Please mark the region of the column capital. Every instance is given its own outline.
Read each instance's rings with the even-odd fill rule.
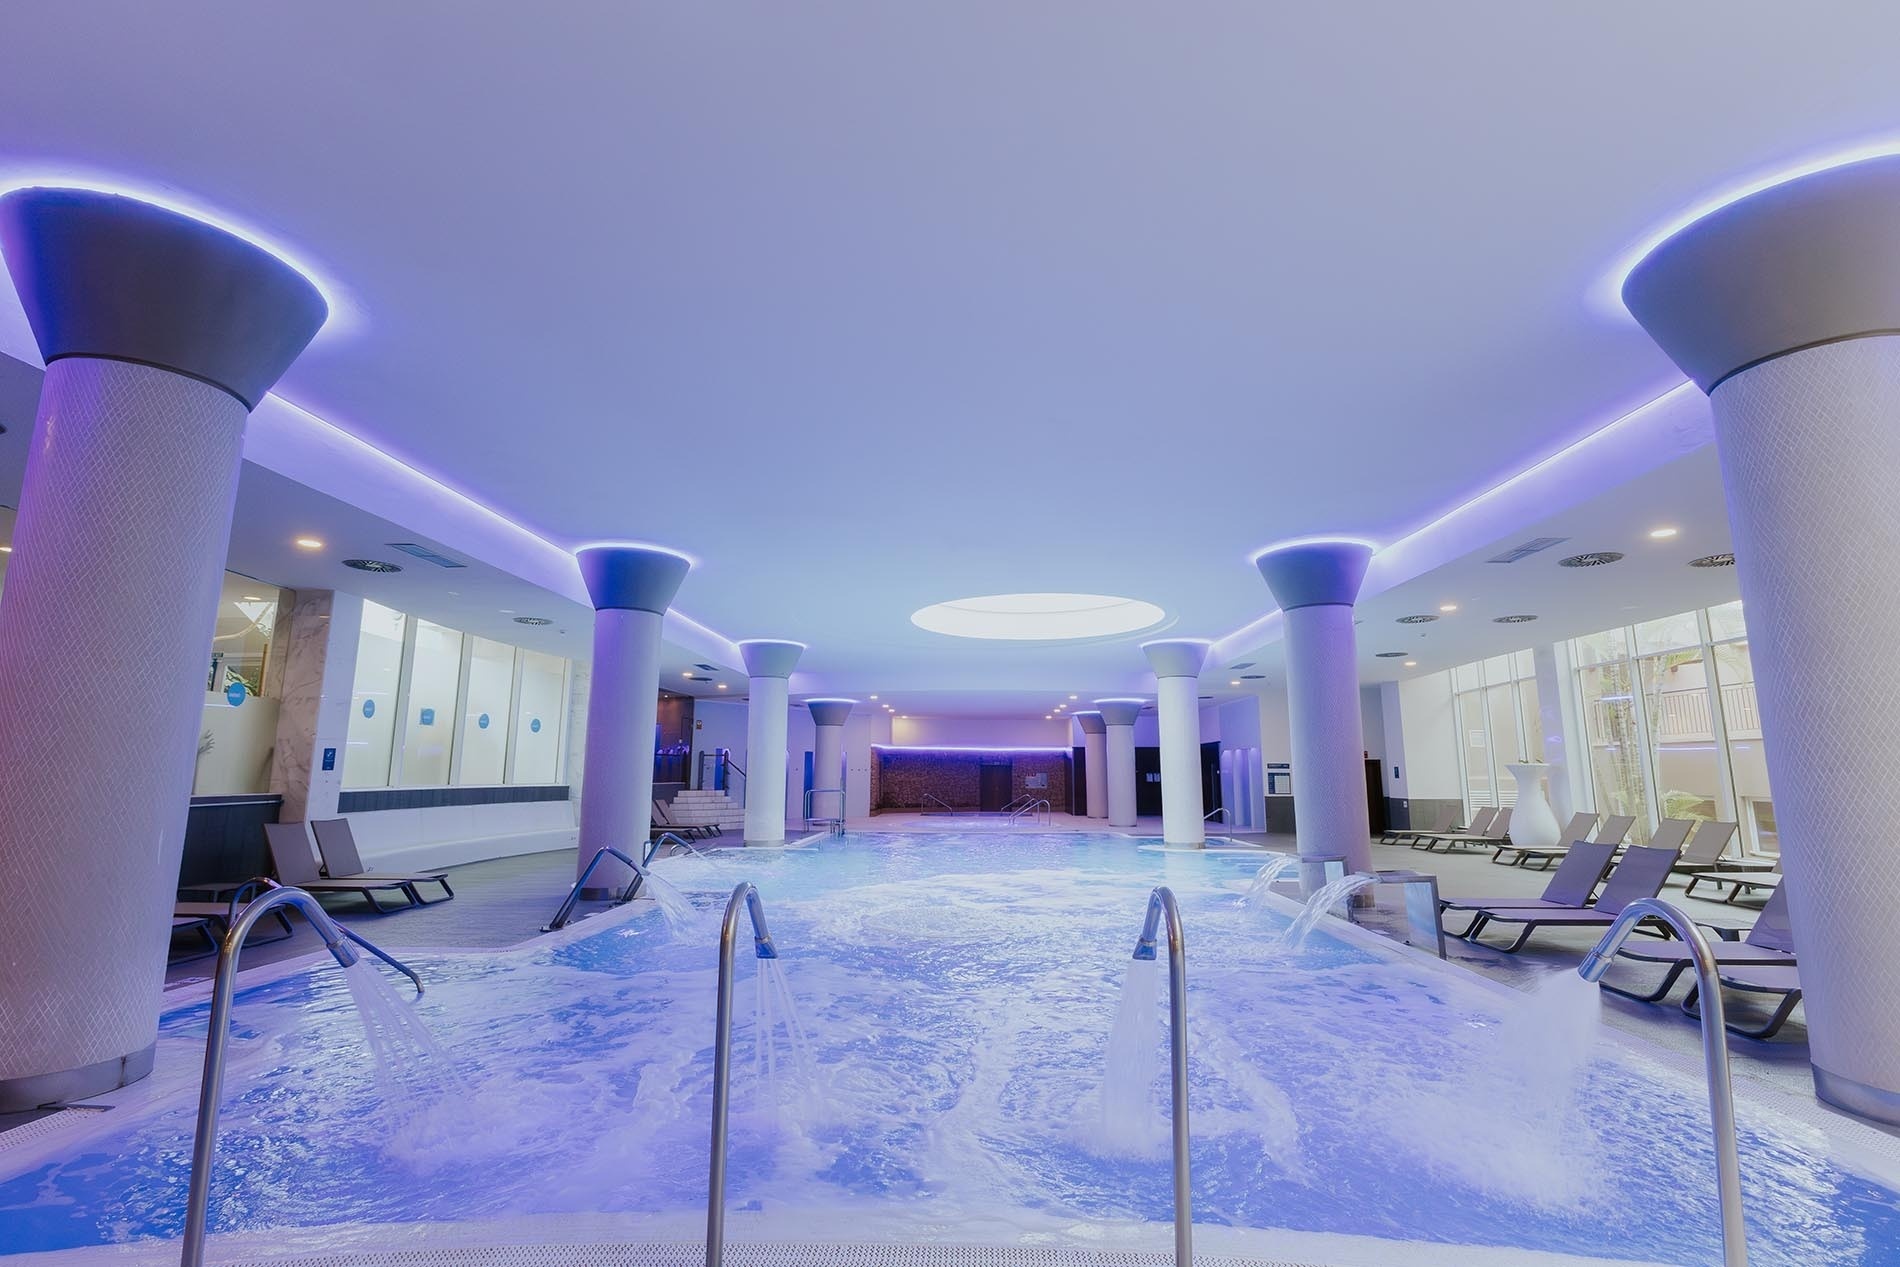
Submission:
[[[1085,734],[1092,735],[1104,734],[1106,730],[1106,723],[1102,713],[1095,711],[1078,711],[1070,715]]]
[[[803,643],[793,641],[758,639],[748,639],[736,643],[749,678],[769,677],[788,678],[806,647]]]
[[[664,614],[693,565],[689,557],[661,547],[638,544],[602,544],[582,547],[573,554],[596,610],[635,610]]]
[[[1146,655],[1157,678],[1178,677],[1198,678],[1203,670],[1212,646],[1210,641],[1198,639],[1173,639],[1152,641],[1141,644],[1141,649]]]
[[[821,698],[808,700],[806,704],[816,726],[842,726],[858,702],[852,699]]]
[[[1900,156],[1885,156],[1819,171],[1743,196],[1695,220],[1660,243],[1632,269],[1621,287],[1625,306],[1667,355],[1706,392],[1741,370],[1792,351],[1871,334],[1891,335],[1900,330]]]
[[[1100,712],[1106,726],[1132,726],[1142,709],[1147,706],[1148,701],[1136,698],[1092,700]]]
[[[1268,547],[1252,558],[1282,611],[1314,606],[1350,606],[1355,603],[1375,548],[1369,542],[1343,538],[1295,541]]]
[[[151,365],[212,384],[253,409],[312,339],[328,317],[328,305],[315,283],[277,255],[235,234],[190,216],[119,194],[35,186],[0,196],[0,248],[45,363],[69,357],[95,357]]]

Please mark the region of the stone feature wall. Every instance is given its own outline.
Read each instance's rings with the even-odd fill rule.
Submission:
[[[1042,752],[876,748],[872,750],[870,798],[871,812],[941,809],[926,793],[957,809],[975,810],[980,805],[981,769],[986,762],[1004,760],[1010,764],[1012,797],[1028,794],[1047,799],[1058,812],[1068,812],[1072,761],[1068,753],[1058,751]],[[1047,787],[1028,787],[1031,776],[1046,776]]]

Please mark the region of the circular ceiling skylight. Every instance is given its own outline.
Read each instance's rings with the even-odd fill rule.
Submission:
[[[1064,640],[1127,634],[1152,627],[1166,618],[1163,610],[1151,603],[1113,596],[1067,593],[1025,593],[973,597],[927,606],[912,614],[912,623],[928,631],[957,637],[1008,640]]]

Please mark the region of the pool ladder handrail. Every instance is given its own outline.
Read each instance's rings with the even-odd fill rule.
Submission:
[[[1204,834],[1207,838],[1225,840],[1231,845],[1236,845],[1240,843],[1232,835],[1226,816],[1228,812],[1226,807],[1217,807],[1206,812],[1203,817]],[[1229,827],[1228,833],[1224,834],[1205,833],[1205,825],[1216,817],[1220,817],[1222,827]]]
[[[1192,1267],[1191,1203],[1187,1043],[1187,983],[1184,939],[1179,908],[1171,889],[1162,885],[1152,890],[1133,957],[1136,961],[1154,961],[1157,957],[1156,935],[1159,921],[1165,916],[1168,946],[1171,1079],[1171,1107],[1175,1267]]]
[[[807,829],[818,827],[828,828],[833,835],[841,835],[845,833],[846,800],[844,787],[809,788],[804,791],[804,818]],[[815,798],[821,794],[835,794],[840,798],[837,817],[814,816]]]
[[[250,931],[259,919],[282,905],[293,905],[303,912],[340,968],[347,968],[358,962],[360,948],[409,977],[420,997],[425,989],[421,979],[412,969],[357,934],[335,923],[311,893],[264,879],[267,891],[247,904],[233,919],[221,944],[214,982],[180,1256],[181,1267],[202,1267],[207,1226],[209,1193],[240,951]]]
[[[610,855],[628,866],[635,873],[626,888],[614,901],[616,905],[627,903],[637,896],[645,877],[645,866],[650,863],[661,845],[670,844],[683,847],[695,856],[706,856],[683,838],[671,832],[664,832],[649,842],[641,862],[636,862],[624,852],[613,846],[604,846],[595,853],[581,873],[553,919],[541,928],[541,932],[553,932],[565,927],[589,880],[604,858]]]
[[[1053,812],[1051,804],[1046,798],[1030,800],[1010,813],[1008,825],[1012,831],[1023,818],[1032,816],[1044,825],[1053,825]]]
[[[728,1145],[728,1123],[736,933],[739,914],[742,908],[748,913],[753,929],[755,956],[761,960],[779,958],[768,929],[761,900],[752,882],[737,883],[725,908],[720,931],[715,1029],[712,1114],[706,1242],[706,1267],[721,1267],[723,1262],[725,1199]]]
[[[1643,898],[1630,903],[1580,964],[1577,971],[1587,981],[1598,983],[1613,961],[1618,948],[1644,919],[1656,919],[1668,925],[1688,946],[1693,959],[1701,1001],[1702,1043],[1714,1139],[1724,1267],[1747,1267],[1748,1262],[1731,1075],[1718,964],[1704,932],[1681,908],[1659,898]]]

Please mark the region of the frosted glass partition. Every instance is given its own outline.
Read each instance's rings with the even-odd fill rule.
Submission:
[[[463,639],[461,632],[426,621],[418,621],[409,683],[400,780],[404,786],[424,786],[447,783],[449,779]]]
[[[472,635],[469,640],[466,695],[459,739],[461,754],[456,782],[463,784],[498,784],[504,781],[516,648],[509,645]]]
[[[344,788],[372,788],[388,786],[407,615],[365,600],[359,639],[343,775]]]
[[[565,681],[566,661],[554,656],[523,650],[521,654],[520,702],[515,737],[515,762],[511,782],[527,784],[555,782],[558,776],[561,735],[564,727]]]

